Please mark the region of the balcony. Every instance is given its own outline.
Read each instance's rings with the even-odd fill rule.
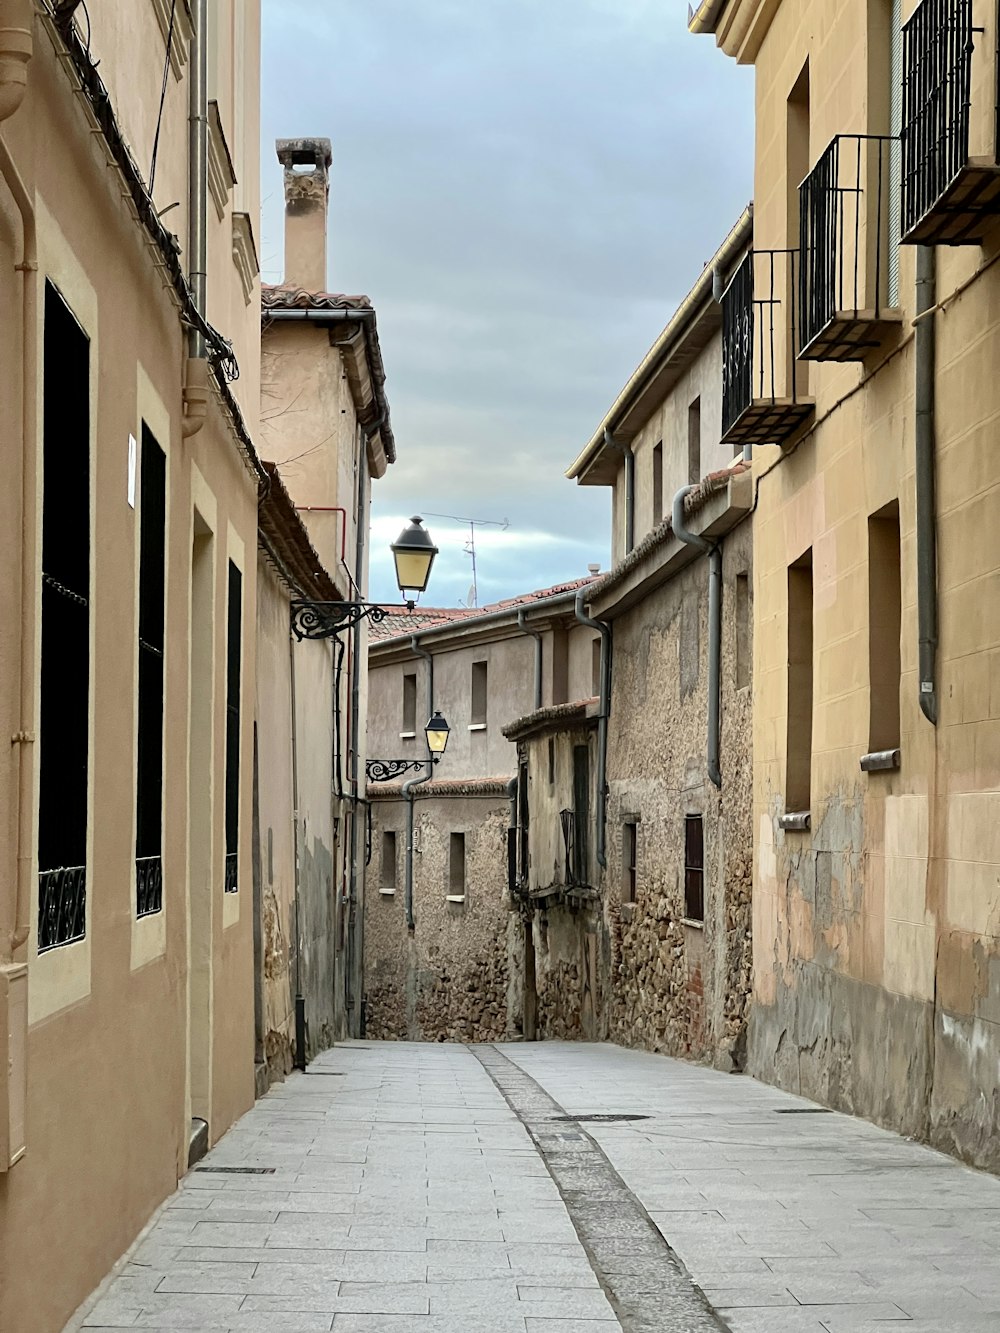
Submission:
[[[802,380],[796,362],[797,333],[796,323],[798,251],[750,251],[734,275],[722,298],[723,332],[723,407],[722,442],[734,445],[785,443],[810,420],[815,410],[814,401],[801,391]]]
[[[901,140],[902,200],[902,241],[907,244],[960,245],[980,243],[1000,210],[1000,166],[998,162],[998,58],[996,5],[985,0],[923,0],[903,29],[903,114]],[[989,41],[984,27],[975,27],[976,17],[991,24]]]
[[[799,359],[840,362],[861,360],[893,339],[901,327],[901,312],[895,307],[898,300],[898,191],[898,144],[887,136],[836,135],[799,190],[801,251],[799,298],[801,329]]]

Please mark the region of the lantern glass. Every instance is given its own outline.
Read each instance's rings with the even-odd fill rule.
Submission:
[[[429,534],[422,526],[422,518],[416,515],[391,546],[396,569],[397,584],[404,597],[408,592],[421,593],[426,590],[432,566],[438,551]]]
[[[440,755],[445,752],[450,734],[450,728],[446,720],[440,712],[435,712],[425,727],[425,733],[428,749],[432,755]]]

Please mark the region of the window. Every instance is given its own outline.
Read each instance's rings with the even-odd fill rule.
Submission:
[[[395,831],[384,831],[382,835],[381,870],[381,892],[388,895],[395,892],[397,871],[396,836]]]
[[[687,815],[685,819],[685,917],[689,920],[700,922],[704,920],[704,842],[703,819],[702,815]]]
[[[688,412],[688,483],[695,483],[700,480],[701,472],[701,402],[699,396],[690,404]]]
[[[140,917],[162,910],[162,796],[163,758],[166,456],[145,424],[142,432],[140,484],[140,550],[139,585],[136,822],[136,913]]]
[[[466,859],[465,834],[452,832],[450,836],[449,857],[449,891],[448,896],[450,901],[464,901],[466,892]]]
[[[488,686],[488,665],[486,661],[473,662],[472,669],[472,682],[471,725],[478,727],[485,727],[487,722]]]
[[[548,786],[553,787],[555,780],[555,743],[554,738],[550,737],[547,744],[548,770]]]
[[[662,441],[655,445],[652,456],[652,524],[654,528],[660,523],[663,517],[663,449]]]
[[[414,736],[416,732],[416,685],[417,679],[415,673],[405,673],[403,677],[402,716],[402,736]]]
[[[868,72],[869,134],[892,136],[893,142],[889,150],[888,205],[885,231],[887,282],[886,301],[891,308],[899,302],[899,271],[901,222],[901,165],[899,141],[903,116],[902,36],[901,0],[868,0]]]
[[[811,773],[813,706],[813,587],[812,554],[811,548],[802,558],[788,569],[786,762],[785,813],[809,811],[811,802]]]
[[[601,695],[601,683],[602,677],[601,664],[602,640],[599,636],[592,641],[592,694],[595,698]]]
[[[901,604],[900,537],[898,502],[894,502],[868,519],[870,725],[869,730],[869,751],[895,750],[900,744]]]
[[[735,637],[735,678],[736,688],[741,689],[751,685],[752,642],[750,620],[750,599],[749,576],[747,572],[737,573],[735,585],[735,612],[736,616]]]
[[[527,881],[529,866],[529,840],[530,824],[529,779],[527,763],[522,761],[519,765],[517,796],[518,800],[518,841],[517,856],[519,877],[522,883]]]
[[[552,704],[566,703],[569,697],[568,646],[568,633],[565,628],[557,627],[552,630]]]
[[[622,866],[622,903],[632,903],[636,902],[637,876],[637,823],[633,820],[628,820],[623,825]]]
[[[43,477],[38,860],[39,878],[38,952],[81,939],[86,933],[86,862],[88,819],[89,719],[90,448],[89,341],[53,285],[45,284],[43,363]]]
[[[227,681],[225,779],[225,892],[236,892],[238,888],[239,802],[240,790],[240,704],[242,592],[242,574],[234,563],[229,560],[228,569]]]
[[[808,174],[812,165],[811,147],[810,70],[806,61],[789,95],[786,109],[786,245],[790,251],[799,252],[801,231],[799,186]],[[787,273],[784,306],[786,311],[784,335],[791,345],[798,296],[796,281],[799,270],[793,255]],[[808,362],[796,359],[792,348],[792,383],[788,390],[803,395],[808,393]]]
[[[589,880],[589,830],[590,762],[589,747],[585,744],[573,747],[573,849],[570,883],[585,885]]]

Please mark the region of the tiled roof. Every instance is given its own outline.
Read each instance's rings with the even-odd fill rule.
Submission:
[[[261,284],[261,301],[263,309],[303,309],[326,310],[341,309],[360,310],[372,310],[372,305],[369,297],[365,295],[349,295],[338,293],[314,292],[286,285]]]
[[[412,792],[418,799],[432,797],[493,796],[506,798],[508,785],[512,777],[488,777],[448,780],[432,780],[415,788]],[[399,800],[402,792],[403,783],[381,784],[372,784],[367,785],[367,796],[369,800]]]
[[[598,702],[597,696],[587,699],[558,704],[538,709],[518,719],[502,728],[502,733],[507,740],[516,741],[538,730],[564,727],[571,723],[584,721],[587,717],[589,707]]]
[[[297,595],[316,600],[339,600],[342,596],[312,545],[306,528],[281,480],[277,465],[263,461],[262,466],[267,475],[266,485],[262,487],[258,507],[258,541],[279,576]]]
[[[600,575],[589,575],[583,578],[522,594],[480,607],[439,608],[418,607],[411,613],[397,605],[386,605],[388,616],[378,624],[371,626],[371,638],[377,640],[389,640],[401,638],[452,621],[473,621],[481,617],[492,616],[507,610],[515,611],[519,608],[571,593],[600,579]]]

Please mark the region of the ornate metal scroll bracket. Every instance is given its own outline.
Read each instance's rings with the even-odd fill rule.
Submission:
[[[409,771],[416,771],[438,763],[437,757],[424,759],[381,759],[369,760],[366,764],[366,776],[368,781],[376,783],[391,781]]]
[[[387,610],[378,605],[361,602],[336,602],[295,600],[291,604],[291,629],[297,640],[330,638],[368,618],[375,624],[386,618]]]

